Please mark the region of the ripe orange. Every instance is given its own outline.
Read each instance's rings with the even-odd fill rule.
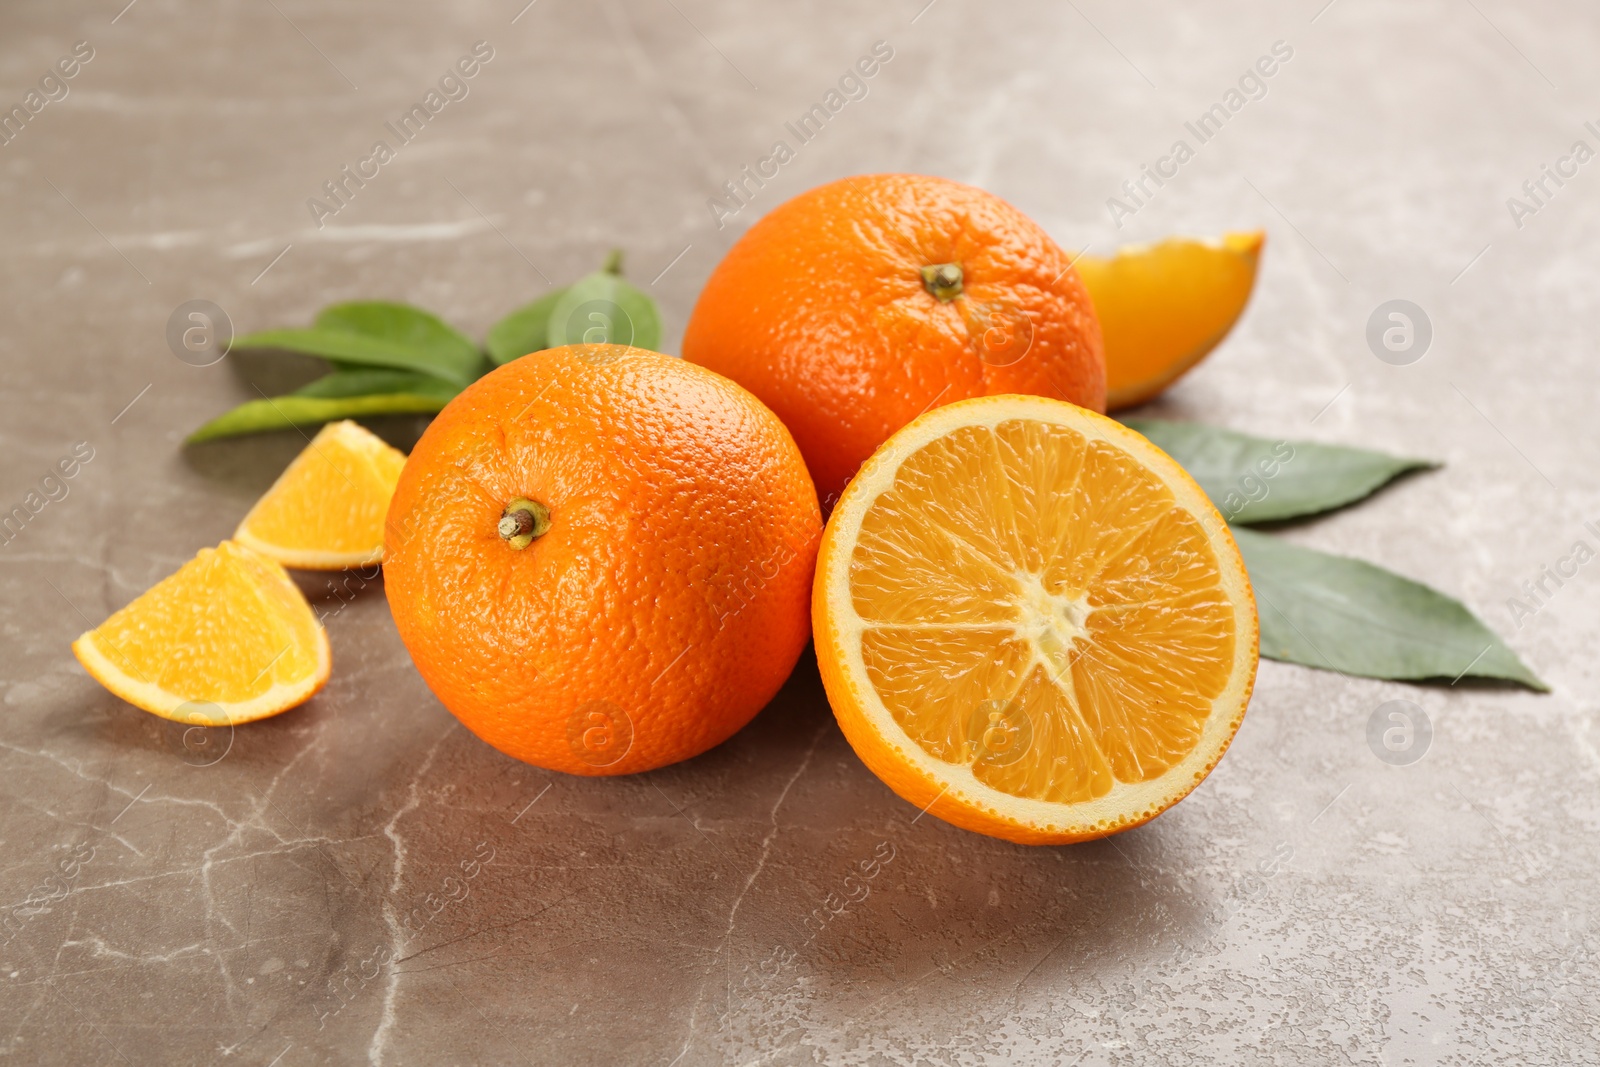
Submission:
[[[384,519],[392,492],[405,462],[404,455],[358,424],[347,420],[326,424],[241,521],[234,539],[290,568],[325,570],[359,567],[382,561]]]
[[[737,380],[768,404],[793,432],[823,498],[831,503],[863,461],[895,431],[933,406],[1000,392],[1053,396],[1103,412],[1106,382],[1100,330],[1090,299],[1066,255],[1041,228],[1012,206],[985,191],[936,177],[869,174],[815,188],[777,207],[737,241],[708,280],[689,321],[683,343],[683,356]]]
[[[228,541],[205,550],[73,643],[72,650],[88,673],[115,695],[160,717],[201,725],[239,724],[274,715],[306,701],[328,681],[331,659],[327,635],[298,588],[280,565],[235,542]]]
[[[840,726],[861,759],[903,799],[956,825],[1020,843],[1061,843],[1103,836],[1144,823],[1188,794],[1214,768],[1241,723],[1257,665],[1258,623],[1249,580],[1227,526],[1198,486],[1173,460],[1132,429],[1073,405],[1036,397],[998,395],[935,409],[894,435],[851,482],[829,520],[817,566],[813,608],[819,670]]]
[[[723,741],[746,723],[777,692],[809,639],[809,591],[822,524],[815,491],[793,440],[774,414],[738,385],[703,368],[655,353],[616,345],[573,345],[525,355],[478,380],[443,409],[411,452],[387,517],[384,571],[387,594],[400,635],[432,692],[474,733],[508,755],[548,768],[586,775],[635,773],[689,758]]]

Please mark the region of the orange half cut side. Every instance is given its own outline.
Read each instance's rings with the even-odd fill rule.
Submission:
[[[893,436],[850,483],[826,528],[815,582],[813,610],[819,668],[841,728],[863,761],[903,798],[957,825],[1021,843],[1057,843],[1104,836],[1145,822],[1189,793],[1216,764],[1242,721],[1255,676],[1259,627],[1248,577],[1226,525],[1191,477],[1143,436],[1109,419],[1058,400],[1008,395],[963,401],[932,411]]]

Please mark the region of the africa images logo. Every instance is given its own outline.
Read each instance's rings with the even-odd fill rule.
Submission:
[[[428,123],[450,103],[464,100],[470,93],[470,83],[495,56],[494,48],[481,39],[473,45],[470,54],[462,56],[439,80],[437,89],[431,89],[395,122],[386,122],[385,127],[397,140],[393,147],[385,139],[375,142],[369,154],[357,161],[354,168],[345,164],[336,177],[324,182],[322,187],[328,201],[312,197],[305,202],[318,229],[325,227],[326,218],[336,215],[346,207],[367,182],[377,177],[382,167],[396,158],[399,149],[419,136]]]
[[[1178,176],[1181,168],[1196,156],[1198,148],[1215,138],[1229,121],[1252,101],[1259,101],[1269,94],[1268,80],[1294,57],[1294,48],[1283,39],[1271,44],[1270,53],[1262,55],[1239,76],[1236,87],[1228,87],[1219,101],[1204,111],[1192,122],[1184,122],[1184,129],[1195,138],[1195,147],[1182,137],[1176,140],[1167,154],[1141,166],[1139,175],[1122,183],[1122,197],[1113,196],[1107,199],[1106,204],[1112,222],[1120,229],[1124,218],[1134,215],[1154,197],[1156,191]]]
[[[837,88],[830,88],[818,102],[792,122],[784,122],[784,128],[795,140],[798,148],[820,136],[829,121],[851,102],[865,100],[870,90],[868,83],[896,55],[893,47],[884,39],[873,44],[870,55],[863,55],[837,79]],[[746,164],[734,178],[724,183],[722,195],[707,198],[707,208],[719,230],[753,200],[756,192],[777,176],[781,168],[797,157],[797,148],[792,148],[786,140],[778,140],[772,145],[770,153],[752,165]]]
[[[60,57],[51,69],[38,79],[37,88],[28,90],[21,103],[0,114],[0,144],[8,145],[23,133],[28,125],[50,104],[66,99],[70,92],[69,82],[95,57],[95,50],[87,40],[76,42],[70,54]]]

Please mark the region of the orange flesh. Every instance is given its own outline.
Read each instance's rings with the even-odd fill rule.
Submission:
[[[866,511],[850,563],[850,582],[867,676],[889,713],[912,741],[937,760],[970,767],[977,780],[1012,797],[1073,804],[1103,796],[1117,785],[1158,778],[1195,749],[1214,701],[1229,684],[1236,653],[1235,612],[1206,532],[1163,482],[1120,450],[1068,428],[1028,419],[1011,419],[993,427],[963,426],[905,458],[892,484]],[[1013,728],[1014,759],[997,753],[1002,724]],[[1015,738],[1019,724],[1031,737]]]
[[[405,461],[404,455],[352,421],[328,423],[304,449],[242,521],[235,536],[250,547],[292,568],[335,569],[376,563],[382,559],[384,517]]]
[[[298,704],[320,688],[328,673],[327,638],[301,593],[280,566],[233,542],[224,542],[215,549],[207,549],[78,640],[73,649],[94,677],[117,695],[151,712],[173,718],[203,713],[185,706],[195,702],[214,704],[227,721],[247,721]]]
[[[1211,241],[1175,237],[1151,246],[1126,248],[1107,260],[1084,254],[1073,262],[1090,294],[1102,327],[1106,362],[1108,411],[1131,407],[1153,398],[1199,362],[1225,338],[1243,312],[1253,290],[1264,234],[1260,232],[1232,233]]]

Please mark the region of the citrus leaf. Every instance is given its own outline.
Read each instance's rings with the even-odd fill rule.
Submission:
[[[623,344],[654,350],[660,346],[661,328],[659,312],[652,298],[620,277],[620,256],[614,253],[606,268],[584,277],[565,290],[553,306],[549,321],[547,342],[550,347],[582,343],[602,343]]]
[[[1544,693],[1548,687],[1504,643],[1461,603],[1429,587],[1369,563],[1305,548],[1261,533],[1237,528],[1232,531],[1248,569],[1259,611],[1261,654],[1268,658],[1368,677],[1402,680],[1455,679],[1466,676],[1507,680]]]
[[[330,306],[319,312],[314,324],[319,329],[340,330],[389,342],[411,350],[428,353],[443,367],[453,372],[452,376],[470,382],[482,372],[483,356],[472,340],[430,312],[405,304],[382,301],[353,301]]]
[[[333,398],[328,397],[288,396],[251,400],[212,420],[189,435],[185,443],[194,443],[226,437],[318,424],[339,419],[381,415],[431,413],[439,411],[449,401],[446,397],[403,393]]]
[[[392,368],[413,371],[462,385],[471,380],[442,365],[432,356],[426,353],[397,346],[393,343],[339,330],[305,329],[280,329],[251,333],[235,340],[231,349],[280,349],[323,358],[342,364]]]
[[[1198,482],[1229,523],[1246,524],[1302,517],[1336,509],[1363,499],[1402,473],[1439,466],[1433,461],[1393,456],[1370,450],[1301,441],[1275,441],[1196,423],[1131,417],[1122,421],[1172,456]]]
[[[354,366],[383,367],[417,372],[460,385],[471,383],[482,369],[483,357],[469,339],[427,312],[404,305],[382,302],[353,302],[324,308],[312,328],[267,330],[244,335],[233,342],[232,349],[282,349],[328,359],[344,370]]]
[[[301,397],[342,398],[370,396],[389,393],[406,393],[439,397],[448,400],[461,390],[455,384],[417,372],[377,368],[352,367],[347,369],[338,369],[299,388],[289,395]]]
[[[486,346],[490,359],[499,366],[523,355],[550,347],[548,343],[550,317],[552,312],[567,289],[563,288],[546,294],[506,316],[491,328],[486,338]]]

